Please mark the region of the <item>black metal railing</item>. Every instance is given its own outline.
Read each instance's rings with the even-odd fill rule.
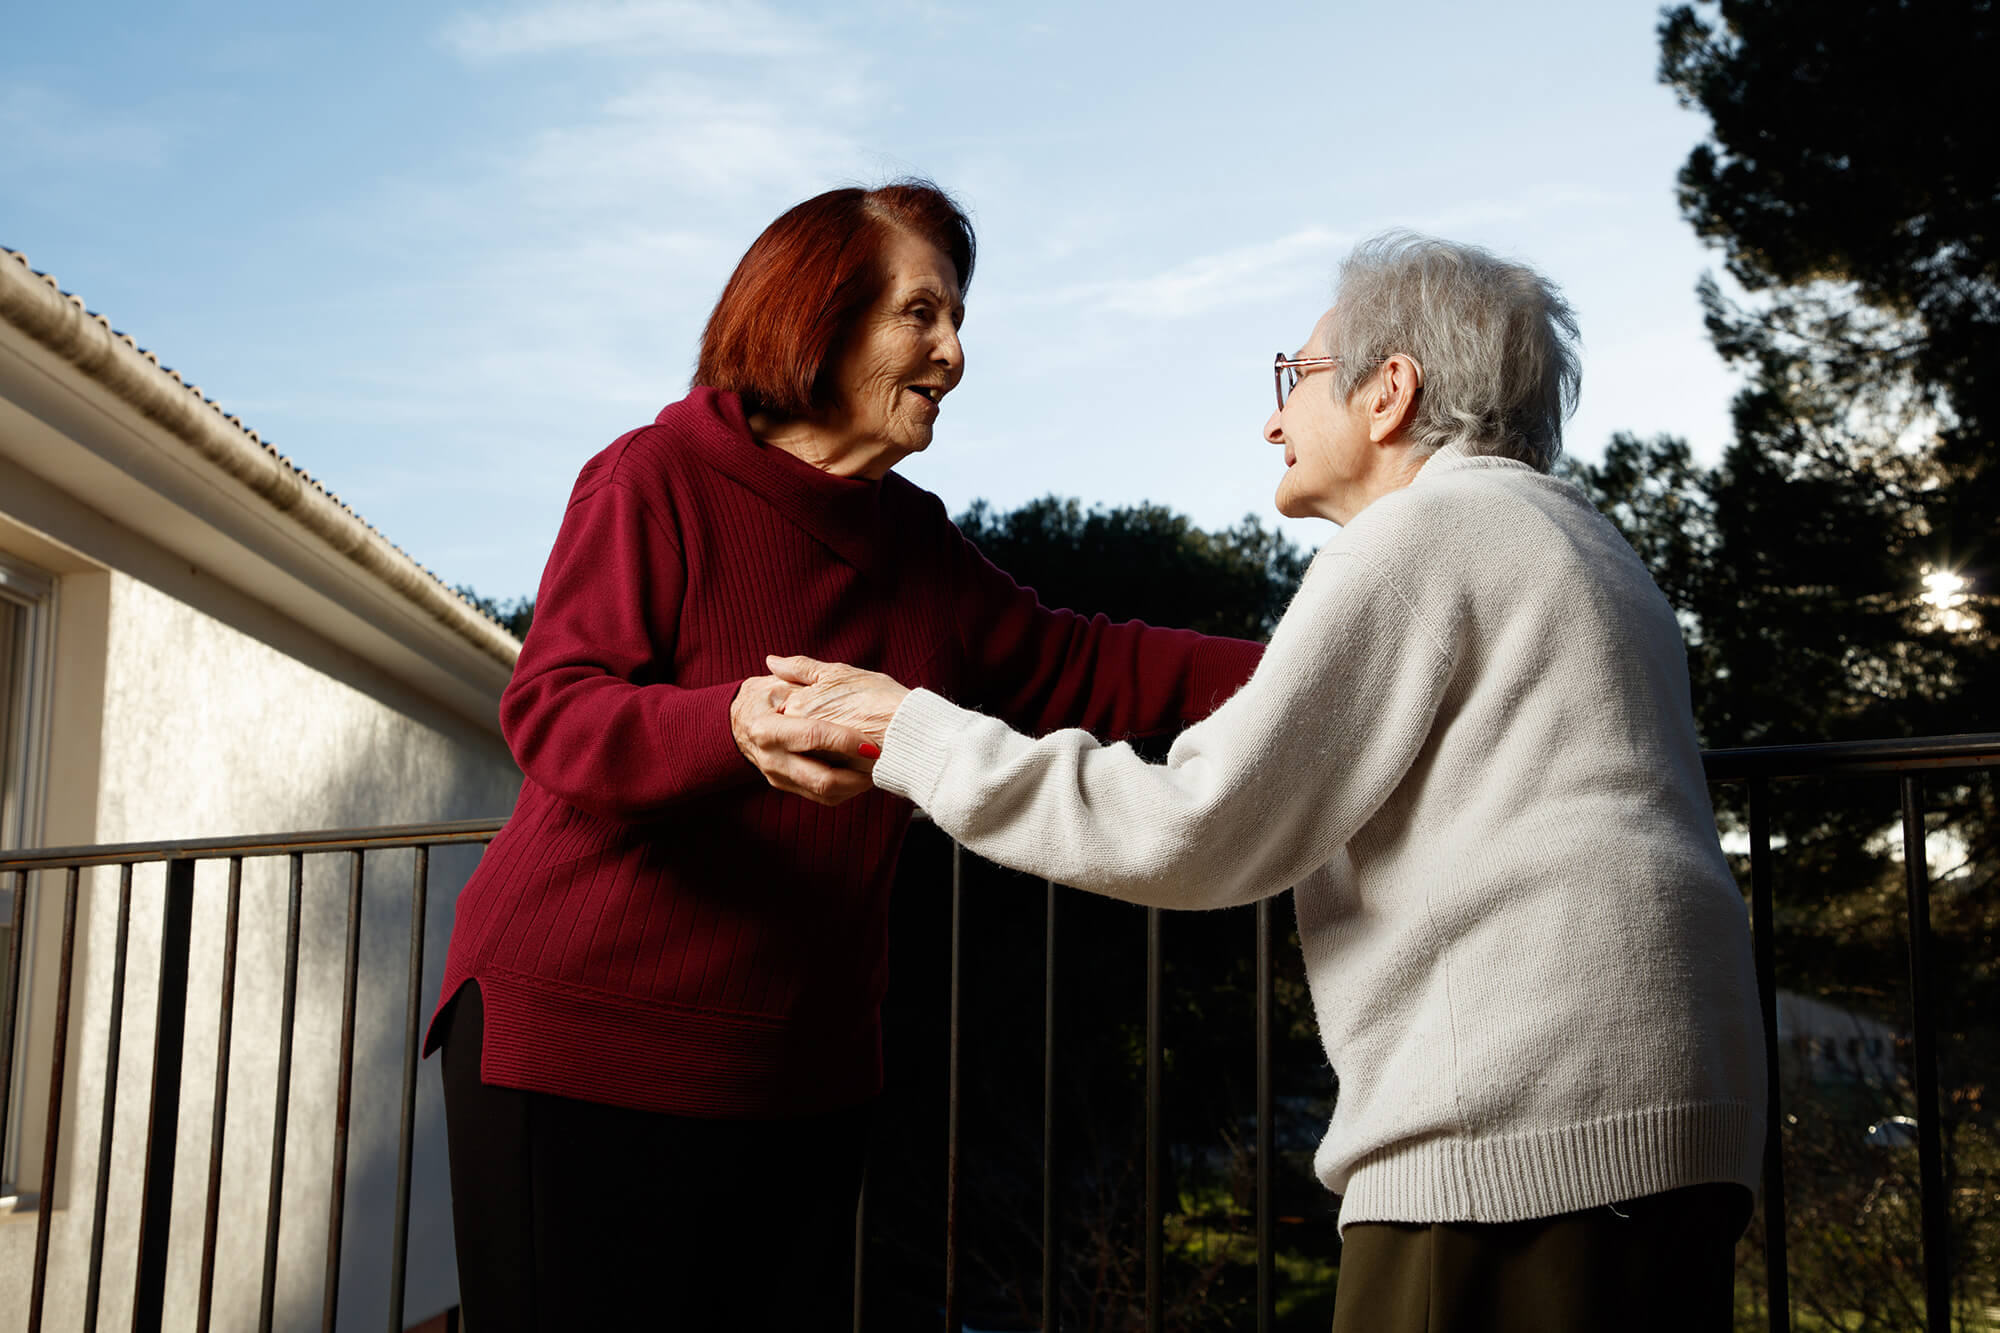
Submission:
[[[119,900],[83,1327],[93,1333],[98,1321],[125,995],[134,865],[165,862],[160,963],[146,1128],[139,1237],[133,1262],[135,1331],[152,1333],[163,1324],[184,1056],[196,865],[203,861],[227,861],[228,877],[213,1110],[206,1176],[196,1329],[206,1333],[212,1316],[243,866],[245,859],[283,856],[289,859],[289,888],[258,1330],[268,1333],[274,1318],[301,943],[305,856],[346,853],[350,866],[322,1328],[335,1328],[340,1277],[366,852],[414,850],[403,1051],[403,1074],[389,1300],[389,1329],[402,1331],[430,851],[437,846],[488,842],[504,821],[493,820],[0,853],[0,876],[13,875],[12,928],[0,1001],[0,1071],[11,1070],[30,875],[63,873],[62,934],[58,951],[33,1271],[27,1297],[28,1333],[42,1329],[63,1119],[81,872],[86,868],[118,866]],[[9,1125],[11,1079],[0,1076],[0,1129]]]
[[[1770,785],[1777,780],[1891,774],[1900,776],[1912,999],[1926,1333],[1949,1333],[1951,1275],[1939,1131],[1936,1011],[1932,995],[1928,877],[1923,822],[1923,775],[2000,767],[2000,733],[1919,739],[1708,751],[1703,758],[1711,784],[1741,783],[1747,786],[1755,959],[1766,1046],[1769,1105],[1764,1184],[1769,1326],[1776,1333],[1791,1330],[1784,1230],[1786,1225],[1773,942],[1773,866],[1769,806]],[[1234,912],[1254,912],[1256,1042],[1254,1196],[1257,1255],[1256,1328],[1263,1333],[1275,1328],[1276,1300],[1273,1188],[1273,929],[1270,899]],[[1144,1329],[1156,1333],[1164,1327],[1163,1255],[1166,1154],[1162,1131],[1164,1050],[1160,908],[1146,908],[1145,1280]],[[1054,1105],[1058,889],[1048,887],[1045,961],[1042,1328],[1056,1330],[1060,1316],[1057,1260],[1060,1208]],[[959,1329],[958,1268],[959,976],[960,876],[954,871],[947,1180],[945,1328]]]
[[[1770,783],[1787,779],[1894,775],[1899,777],[1910,995],[1913,1024],[1913,1064],[1918,1129],[1921,1235],[1926,1333],[1949,1333],[1951,1276],[1948,1201],[1944,1187],[1938,1100],[1937,1020],[1932,969],[1928,858],[1924,825],[1924,774],[2000,767],[2000,732],[1935,738],[1752,748],[1710,752],[1704,759],[1710,783],[1741,783],[1746,787],[1752,876],[1753,940],[1766,1047],[1769,1130],[1765,1152],[1764,1208],[1769,1324],[1774,1333],[1789,1333],[1791,1323],[1785,1228],[1786,1210],[1781,1134],[1784,1121],[1779,1085],[1774,948],[1774,897],[1770,813]]]
[[[503,821],[494,820],[0,854],[0,876],[13,876],[12,930],[0,1003],[0,1072],[11,1069],[29,876],[62,872],[64,885],[38,1219],[26,1328],[40,1333],[69,1041],[71,990],[81,870],[119,866],[119,907],[83,1328],[94,1333],[102,1269],[134,865],[167,863],[139,1245],[134,1260],[136,1330],[156,1330],[162,1321],[184,1044],[195,866],[204,859],[229,863],[217,1052],[196,1327],[207,1333],[212,1302],[242,867],[245,858],[287,856],[291,872],[258,1329],[271,1328],[275,1297],[306,855],[345,854],[351,859],[322,1327],[334,1328],[340,1271],[365,852],[414,850],[389,1318],[390,1333],[402,1330],[422,996],[428,855],[436,846],[489,841]],[[1927,739],[1717,751],[1704,756],[1711,783],[1741,783],[1747,788],[1754,939],[1770,1079],[1765,1204],[1769,1321],[1774,1333],[1790,1330],[1774,969],[1770,785],[1786,779],[1891,774],[1900,776],[1914,1037],[1926,1329],[1948,1333],[1950,1277],[1938,1117],[1937,1017],[1931,994],[1929,887],[1923,823],[1923,775],[2000,767],[2000,733]],[[1254,1188],[1258,1331],[1274,1328],[1277,1295],[1273,1197],[1274,924],[1270,900],[1243,910],[1254,918],[1256,1063]],[[1160,910],[1146,908],[1145,1328],[1154,1333],[1164,1325],[1164,1038]],[[1056,1079],[1059,1020],[1056,978],[1064,891],[1049,883],[1045,899],[1042,1150],[1042,1327],[1058,1328],[1061,1195]],[[963,850],[952,847],[943,1284],[945,1328],[960,1328],[960,1096]],[[861,1328],[867,1214],[864,1188],[855,1259],[855,1328]],[[0,1129],[9,1124],[8,1079],[0,1076]]]

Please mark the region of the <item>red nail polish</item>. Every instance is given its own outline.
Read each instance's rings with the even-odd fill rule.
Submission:
[[[859,753],[863,757],[871,760],[879,758],[882,752],[878,746],[868,742],[862,742],[858,748]]]

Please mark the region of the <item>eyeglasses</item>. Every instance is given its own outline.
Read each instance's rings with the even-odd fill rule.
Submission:
[[[1342,357],[1317,357],[1291,358],[1279,351],[1274,360],[1274,376],[1277,405],[1282,411],[1291,392],[1299,383],[1302,369],[1315,369],[1340,364],[1346,359]],[[1408,358],[1415,369],[1417,386],[1421,388],[1423,380],[1422,368],[1413,359]],[[1368,358],[1366,365],[1383,365],[1389,357]]]
[[[1274,362],[1274,381],[1278,408],[1282,410],[1289,395],[1299,382],[1301,368],[1315,368],[1337,364],[1338,358],[1328,357],[1289,358],[1281,351],[1276,354]]]

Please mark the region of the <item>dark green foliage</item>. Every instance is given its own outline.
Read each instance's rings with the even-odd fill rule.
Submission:
[[[1821,279],[1850,283],[1860,304],[1912,322],[1905,342],[1887,349],[1925,384],[1946,391],[1965,425],[1991,439],[1997,385],[1988,356],[2000,313],[2000,117],[1994,114],[1991,78],[2000,53],[2000,26],[1991,3],[1973,0],[1729,0],[1718,8],[1681,6],[1663,15],[1661,74],[1686,104],[1707,113],[1714,138],[1694,151],[1679,177],[1682,208],[1698,233],[1723,250],[1731,273],[1748,289],[1802,288]]]
[[[1680,197],[1687,219],[1722,251],[1730,275],[1755,297],[1739,307],[1707,283],[1701,295],[1718,349],[1753,376],[1736,407],[1737,440],[1724,464],[1726,483],[1741,499],[1718,507],[1723,559],[1737,585],[1715,599],[1756,618],[1760,588],[1788,591],[1788,626],[1811,620],[1803,709],[1781,718],[1738,707],[1714,742],[1741,743],[1759,726],[1775,738],[1978,730],[2000,726],[2000,660],[1993,631],[2000,577],[2000,471],[1994,452],[2000,414],[2000,123],[1990,91],[2000,29],[1991,2],[1896,3],[1887,0],[1732,0],[1719,6],[1680,6],[1663,14],[1661,75],[1713,128],[1681,172]],[[1951,637],[1923,633],[1916,584],[1926,565],[1968,576],[1985,632]],[[1845,657],[1846,698],[1820,664]],[[1739,675],[1761,664],[1723,652]]]
[[[1907,322],[1900,338],[1866,350],[1945,397],[1971,437],[1990,443],[2000,385],[1990,365],[2000,301],[2000,119],[1994,112],[1991,81],[2000,52],[2000,26],[1992,4],[1978,0],[1730,0],[1715,9],[1682,5],[1663,15],[1661,74],[1686,104],[1707,113],[1714,138],[1694,151],[1680,176],[1681,206],[1698,233],[1722,249],[1732,275],[1749,290],[1803,289],[1823,279],[1850,285],[1858,304]]]
[[[1253,514],[1230,529],[1205,532],[1184,516],[1157,504],[1085,509],[1078,500],[1048,496],[1002,514],[978,499],[954,520],[994,563],[1037,592],[1044,604],[1241,638],[1264,640],[1281,615],[1304,570],[1308,558],[1277,530],[1266,530]]]
[[[532,622],[535,606],[533,597],[520,597],[505,602],[482,596],[469,585],[456,585],[452,590],[491,620],[502,626],[518,640],[524,639]]]
[[[1976,285],[1995,285],[2000,203],[1990,189],[2000,163],[2000,119],[1980,113],[2000,46],[1993,5],[1974,0],[1726,0],[1717,6],[1681,5],[1663,13],[1661,75],[1687,105],[1708,115],[1713,139],[1695,150],[1681,173],[1682,204],[1699,235],[1718,244],[1745,285],[1798,284],[1831,274],[1860,280],[1865,302],[1945,319],[1977,313]]]
[[[1712,128],[1679,176],[1682,210],[1748,296],[1733,300],[1711,279],[1698,292],[1715,345],[1748,379],[1734,406],[1734,438],[1716,468],[1698,467],[1679,441],[1618,436],[1601,463],[1572,473],[1645,557],[1687,626],[1695,708],[1705,744],[1721,746],[2000,730],[2000,472],[1994,452],[2000,421],[2000,123],[1989,92],[2000,36],[1991,3],[1863,0],[1728,0],[1664,11],[1660,75]],[[2000,967],[1996,967],[2000,831],[1990,779],[1928,780],[1929,828],[1950,838],[1932,851],[1947,1187],[1955,1208],[1959,1314],[1991,1299],[2000,1241],[1992,1200],[2000,1180],[2000,1133],[1991,1092],[2000,1073]],[[1880,779],[1785,784],[1776,794],[1778,983],[1909,1030],[1910,1017],[1894,783]],[[1912,1163],[1857,1146],[1870,1117],[1912,1110],[1908,1086],[1849,1089],[1841,1100],[1796,1080],[1787,1083],[1793,1289],[1801,1312],[1857,1329],[1913,1326]],[[1971,584],[1951,614],[1925,602],[1925,573],[1955,571]],[[1740,792],[1717,792],[1725,823],[1740,822]]]
[[[1990,3],[1899,4],[1878,0],[1731,0],[1663,13],[1661,75],[1688,106],[1707,114],[1714,137],[1694,150],[1680,176],[1681,206],[1697,232],[1715,244],[1750,300],[1737,303],[1709,280],[1698,291],[1714,343],[1750,380],[1734,404],[1735,437],[1717,469],[1699,468],[1675,442],[1615,439],[1602,464],[1576,473],[1639,548],[1690,627],[1698,719],[1706,744],[1719,746],[1989,730],[2000,725],[2000,659],[1993,634],[2000,574],[2000,469],[1992,465],[2000,408],[1990,367],[2000,342],[2000,121],[1979,109],[1999,35]],[[1971,582],[1953,619],[1923,601],[1925,573],[1952,570]]]

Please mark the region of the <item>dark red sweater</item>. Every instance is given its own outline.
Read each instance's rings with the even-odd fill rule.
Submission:
[[[837,478],[752,439],[735,396],[699,388],[588,462],[577,482],[539,589],[535,618],[501,705],[502,730],[526,777],[515,809],[458,899],[440,1007],[469,979],[481,984],[485,1013],[482,1078],[494,1084],[674,1114],[750,1118],[806,1114],[860,1102],[880,1090],[879,1008],[887,982],[887,899],[912,806],[876,791],[830,809],[774,791],[734,747],[727,711],[742,679],[763,674],[765,653],[802,653],[882,671],[1039,733],[1069,725],[1116,737],[1165,731],[1206,715],[1250,676],[1260,645],[1045,609],[962,538],[937,498],[892,474],[881,482]]]

